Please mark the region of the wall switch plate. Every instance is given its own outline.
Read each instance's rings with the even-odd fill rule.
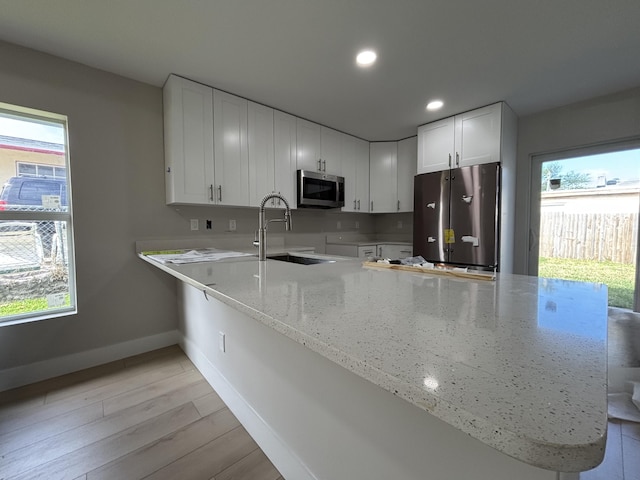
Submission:
[[[397,223],[397,227],[398,229],[402,229],[403,225],[403,222],[402,221],[398,221]]]
[[[229,230],[232,231],[236,231],[236,220],[234,219],[230,219],[229,222]]]
[[[212,229],[212,221],[210,220],[206,220],[206,229]]]
[[[199,230],[199,223],[198,219],[191,219],[190,222],[190,229],[193,231]]]
[[[226,351],[226,340],[225,333],[221,332],[219,332],[219,348],[221,352],[225,353]]]

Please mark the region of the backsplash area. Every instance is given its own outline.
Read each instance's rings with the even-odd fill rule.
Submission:
[[[390,241],[412,241],[412,213],[380,214],[345,213],[335,210],[297,209],[292,211],[292,231],[285,232],[283,223],[272,223],[268,225],[269,232],[275,236],[284,237],[285,245],[297,245],[312,246],[319,253],[325,253],[325,234],[344,233],[356,233]],[[249,242],[258,228],[258,208],[208,206],[167,206],[182,219],[184,226],[184,236],[195,238],[211,236],[217,239],[229,239],[237,237],[239,242]],[[267,209],[266,218],[271,219],[283,218],[283,210]],[[191,220],[198,220],[198,230],[191,230]],[[209,221],[211,228],[206,228]]]

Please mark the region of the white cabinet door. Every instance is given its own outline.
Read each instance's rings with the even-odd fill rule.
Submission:
[[[496,162],[500,162],[501,126],[501,104],[499,103],[455,116],[455,161],[453,166],[458,167]]]
[[[175,76],[171,75],[163,88],[166,198],[167,204],[181,203],[188,204],[209,204],[214,202],[213,190],[214,182],[213,112],[213,89],[209,87]]]
[[[384,213],[397,212],[397,142],[372,142],[370,145],[370,213]]]
[[[417,158],[417,137],[412,137],[398,142],[397,173],[397,199],[398,212],[412,212],[414,205],[414,178],[416,174]]]
[[[321,127],[321,172],[333,175],[342,175],[341,156],[342,138],[344,134],[326,127]]]
[[[275,190],[274,134],[274,109],[252,102],[248,102],[248,147],[249,169],[249,206],[259,206],[265,195]]]
[[[454,116],[435,122],[418,127],[418,153],[417,172],[418,174],[445,170],[451,168],[453,159],[455,142],[454,143],[455,125]]]
[[[342,153],[341,157],[342,171],[342,175],[345,179],[345,205],[341,210],[347,212],[369,212],[369,143],[352,136],[344,135],[342,139]]]
[[[274,111],[274,145],[275,167],[275,175],[274,190],[282,194],[287,200],[292,209],[297,207],[296,174],[296,117],[279,111]],[[276,201],[274,206],[284,208],[284,204]]]
[[[316,171],[320,171],[322,166],[321,161],[321,126],[317,124],[298,118],[296,119],[297,131],[297,153],[296,157],[297,169]]]
[[[214,192],[217,204],[224,205],[237,205],[244,206],[249,205],[249,186],[247,136],[247,100],[214,89],[214,141],[215,163],[215,178],[216,182]]]

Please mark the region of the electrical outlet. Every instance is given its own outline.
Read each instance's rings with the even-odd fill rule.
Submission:
[[[211,228],[212,230],[212,221],[210,220],[206,220],[206,229],[210,230]]]
[[[226,351],[226,338],[225,333],[221,332],[219,332],[219,350],[223,353],[227,352]]]
[[[199,230],[199,223],[198,219],[191,219],[190,222],[190,229],[193,231],[195,231]]]
[[[402,229],[403,227],[403,223],[402,221],[398,221],[397,223],[397,227],[398,229]]]
[[[359,221],[355,221],[355,228],[358,229],[359,229]]]
[[[229,230],[232,231],[236,231],[236,220],[234,219],[230,219],[229,222]]]

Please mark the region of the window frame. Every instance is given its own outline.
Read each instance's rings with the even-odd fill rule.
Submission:
[[[0,102],[0,116],[12,118],[19,120],[30,120],[36,123],[53,124],[60,126],[64,129],[64,150],[65,164],[57,168],[64,168],[66,183],[67,205],[63,208],[57,211],[43,209],[38,211],[18,210],[0,210],[0,221],[50,222],[61,221],[66,223],[66,257],[68,273],[68,293],[70,301],[68,305],[3,317],[0,317],[0,327],[43,320],[77,314],[77,301],[75,255],[72,197],[71,170],[69,147],[69,138],[68,117],[64,115],[9,104]],[[30,178],[38,178],[31,176],[26,176]]]

